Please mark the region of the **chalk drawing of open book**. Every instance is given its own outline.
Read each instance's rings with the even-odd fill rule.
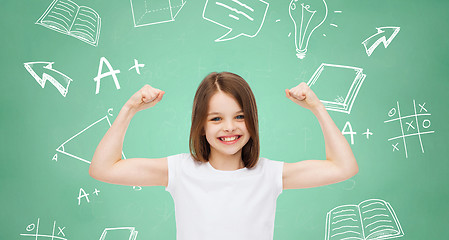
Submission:
[[[35,23],[61,33],[72,36],[93,46],[97,46],[99,40],[101,25],[101,19],[98,13],[94,10],[85,6],[78,6],[75,2],[68,0],[54,0],[41,17]]]
[[[327,110],[338,111],[350,114],[354,102],[357,96],[359,90],[366,76],[363,72],[363,69],[356,67],[322,63],[318,69],[315,72],[307,84],[315,93],[324,105]]]
[[[326,233],[325,240],[341,240],[345,239],[364,240],[387,239],[396,238],[404,236],[402,228],[393,209],[389,203],[383,200],[377,199],[370,199],[364,201],[357,205],[345,205],[337,207],[327,213],[326,222]]]
[[[91,124],[87,127],[70,138],[60,145],[56,150],[58,152],[66,155],[86,163],[91,164],[90,159],[92,159],[93,155],[98,144],[111,125],[108,114],[100,119]],[[127,159],[126,158],[123,152],[122,152],[123,159]]]
[[[186,3],[186,0],[130,0],[131,5],[131,9],[133,17],[134,27],[138,27],[156,24],[175,21],[176,17]]]

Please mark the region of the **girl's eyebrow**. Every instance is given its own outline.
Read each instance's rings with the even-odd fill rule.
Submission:
[[[222,113],[219,112],[212,112],[208,113],[208,115],[218,115]],[[244,112],[241,110],[237,112],[234,114],[239,114]]]

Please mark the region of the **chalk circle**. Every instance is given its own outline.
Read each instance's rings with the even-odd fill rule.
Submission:
[[[109,108],[108,110],[108,114],[111,116],[113,116],[112,112],[113,110],[113,108]]]
[[[35,224],[31,223],[33,224],[28,225],[26,228],[27,231],[31,231],[34,230],[35,226]]]
[[[388,112],[388,116],[391,117],[392,117],[396,114],[396,110],[397,109],[393,108]]]
[[[431,124],[430,120],[426,119],[426,120],[424,120],[422,124],[424,128],[429,128]],[[428,123],[428,125],[425,124],[427,120]]]

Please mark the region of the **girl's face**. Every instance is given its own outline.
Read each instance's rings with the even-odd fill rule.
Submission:
[[[211,149],[211,156],[222,157],[229,155],[241,154],[241,151],[250,138],[250,135],[246,127],[243,111],[236,100],[229,95],[219,91],[211,97],[208,108],[208,114],[205,126],[205,135]]]

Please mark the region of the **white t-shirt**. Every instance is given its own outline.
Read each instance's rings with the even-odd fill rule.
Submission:
[[[166,189],[171,195],[174,200],[177,232],[177,240],[273,240],[276,201],[282,190],[282,182],[283,162],[269,160],[261,157],[253,169],[244,168],[233,171],[224,171],[213,168],[209,162],[201,163],[194,160],[190,154],[185,153],[168,157],[169,180]]]

